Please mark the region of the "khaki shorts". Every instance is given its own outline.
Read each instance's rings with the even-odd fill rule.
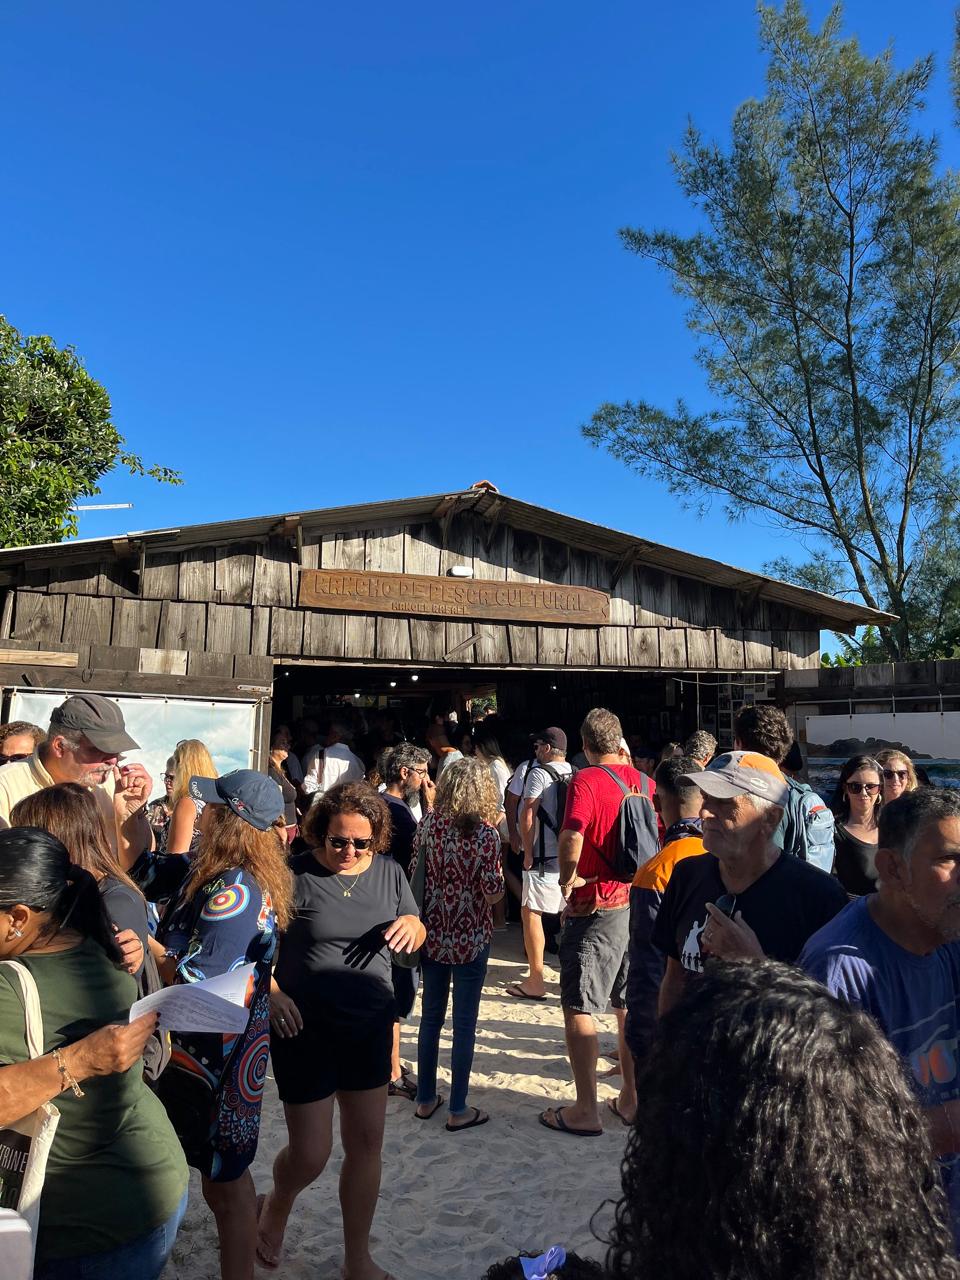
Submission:
[[[575,1012],[603,1014],[611,1003],[615,1009],[624,1009],[628,959],[630,907],[600,911],[585,917],[568,917],[564,922],[559,945],[561,1007]]]

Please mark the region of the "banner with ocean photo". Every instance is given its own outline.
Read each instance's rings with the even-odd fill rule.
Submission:
[[[256,745],[257,703],[237,700],[210,701],[202,699],[141,696],[108,695],[121,706],[127,730],[140,745],[140,750],[123,753],[124,762],[141,762],[151,775],[154,784],[152,798],[161,796],[164,790],[162,777],[167,760],[180,740],[191,738],[205,742],[220,774],[253,766]],[[65,694],[18,689],[11,695],[10,720],[24,720],[46,728],[53,708],[63,702]]]
[[[923,770],[933,785],[960,789],[960,712],[869,712],[841,715],[809,716],[805,718],[809,782],[828,802],[832,797],[841,766],[852,756],[858,754],[874,755],[887,747],[901,751]]]

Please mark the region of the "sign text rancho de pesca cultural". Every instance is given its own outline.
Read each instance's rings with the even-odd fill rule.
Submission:
[[[578,586],[471,579],[367,571],[303,570],[300,575],[299,606],[359,613],[394,613],[504,621],[553,623],[564,626],[601,626],[609,623],[609,595],[597,590]]]

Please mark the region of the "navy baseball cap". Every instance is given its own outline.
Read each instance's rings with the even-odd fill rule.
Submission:
[[[262,831],[268,830],[284,813],[284,804],[279,786],[264,774],[251,770],[238,770],[214,779],[197,776],[191,777],[189,787],[191,797],[209,804],[226,804],[238,816],[255,828]]]

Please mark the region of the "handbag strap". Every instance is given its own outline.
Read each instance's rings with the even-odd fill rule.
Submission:
[[[42,1057],[44,1053],[43,1040],[43,1021],[39,995],[35,980],[28,968],[16,961],[0,961],[0,965],[15,972],[19,982],[25,1010],[25,1024],[27,1049],[31,1059]]]

